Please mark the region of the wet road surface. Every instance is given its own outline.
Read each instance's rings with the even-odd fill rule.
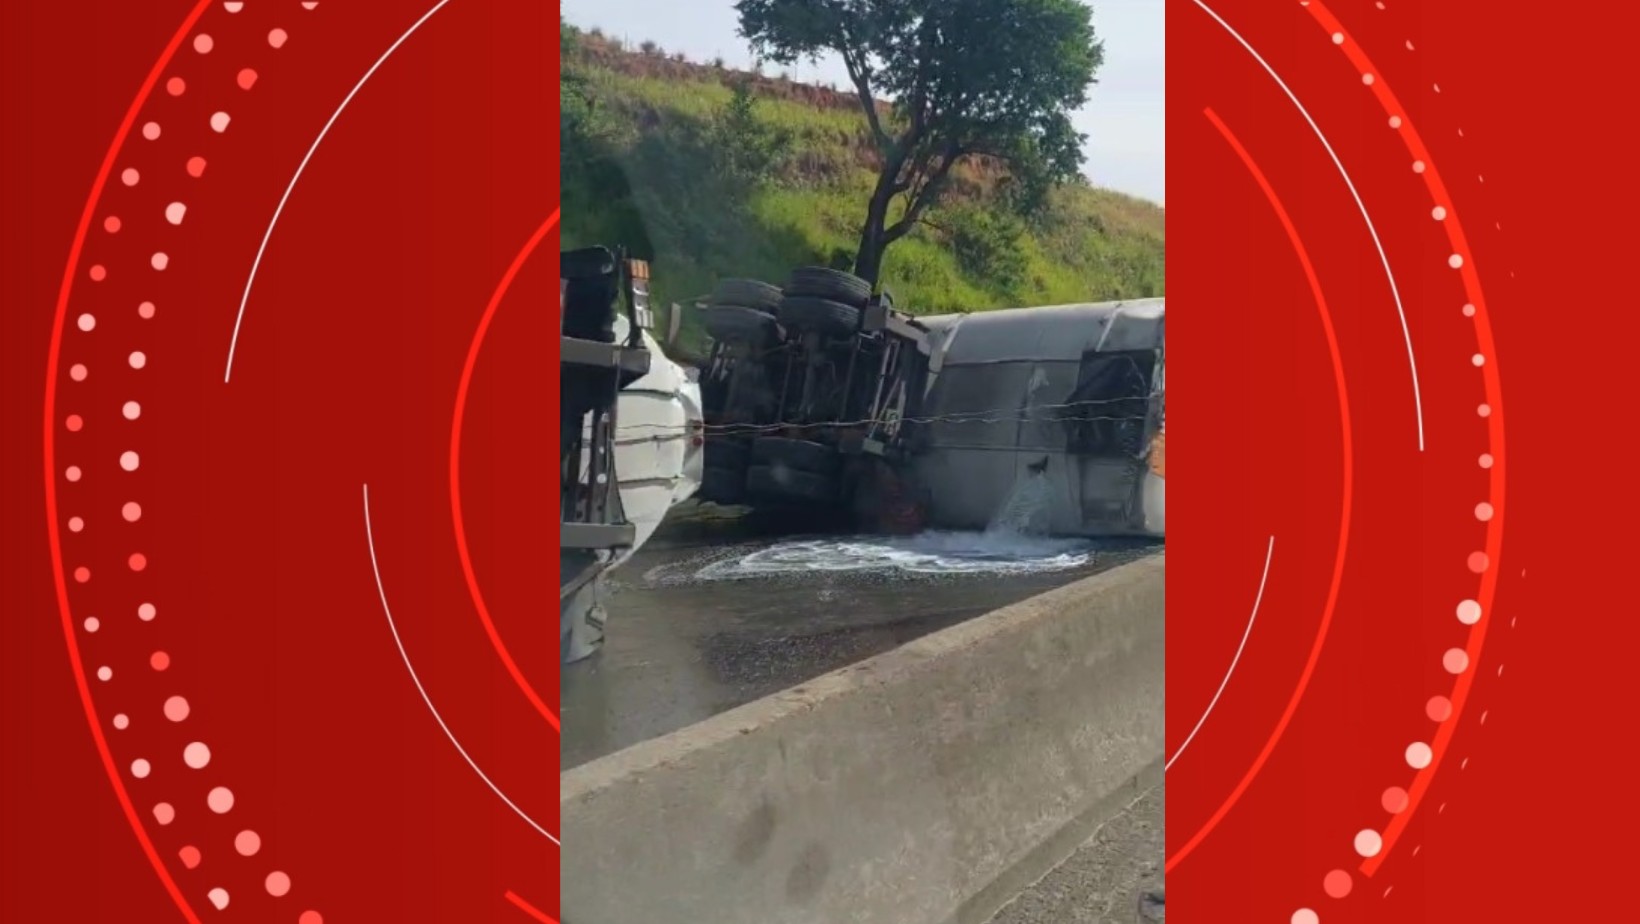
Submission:
[[[594,658],[565,668],[562,691],[562,768],[567,769],[889,650],[915,638],[1134,559],[1158,547],[1152,543],[1059,541],[979,534],[931,534],[907,539],[815,538],[805,540],[756,535],[758,527],[697,513],[669,524],[611,577],[605,646]]]

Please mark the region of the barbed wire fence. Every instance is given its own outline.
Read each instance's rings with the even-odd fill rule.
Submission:
[[[1150,408],[1161,404],[1161,396],[1085,400],[923,416],[868,418],[840,421],[705,424],[680,426],[669,424],[624,424],[616,428],[616,439],[626,442],[668,439],[692,435],[755,435],[765,433],[818,432],[855,429],[874,426],[897,426],[905,424],[948,424],[1061,423],[1070,425],[1101,422],[1146,422],[1152,418]],[[1141,402],[1147,405],[1146,413],[1121,415],[1054,414],[1044,417],[1043,412],[1062,412]]]

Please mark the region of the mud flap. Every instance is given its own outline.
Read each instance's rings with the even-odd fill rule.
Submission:
[[[605,563],[588,554],[560,554],[561,579],[560,622],[560,661],[565,665],[583,660],[596,653],[603,643],[606,614],[603,605],[603,582]]]
[[[891,465],[875,459],[860,473],[851,497],[853,519],[859,528],[865,531],[888,535],[913,535],[925,529],[928,501],[916,485],[901,478]]]

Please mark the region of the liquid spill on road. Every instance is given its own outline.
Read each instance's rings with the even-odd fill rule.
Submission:
[[[929,532],[910,537],[853,537],[786,541],[706,564],[693,575],[699,581],[730,580],[816,572],[906,572],[916,574],[1024,574],[1075,569],[1090,563],[1096,545],[1086,541],[1045,539],[1014,534]]]
[[[911,537],[856,536],[788,539],[771,544],[727,549],[718,554],[657,570],[646,576],[651,583],[693,583],[810,574],[843,573],[925,575],[1022,575],[1072,570],[1088,565],[1101,548],[1096,542],[1079,539],[1053,539],[1041,535],[1040,525],[1045,519],[1052,496],[1046,479],[1031,474],[1020,481],[985,532],[928,531]]]

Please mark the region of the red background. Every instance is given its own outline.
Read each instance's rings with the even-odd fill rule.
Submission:
[[[1294,3],[1215,0],[1209,5],[1279,73],[1332,144],[1373,219],[1400,289],[1419,366],[1427,444],[1420,454],[1406,346],[1382,263],[1349,189],[1304,117],[1248,50],[1191,0],[1169,0],[1170,293],[1173,298],[1169,657],[1169,753],[1176,751],[1219,686],[1248,622],[1271,536],[1276,536],[1265,596],[1242,658],[1217,707],[1169,774],[1169,891],[1177,921],[1282,920],[1307,907],[1323,922],[1565,920],[1633,907],[1622,885],[1635,802],[1625,752],[1635,608],[1624,583],[1635,494],[1620,436],[1630,398],[1634,313],[1627,307],[1628,119],[1610,111],[1624,81],[1622,37],[1580,8],[1513,10],[1502,4],[1343,0],[1329,5],[1345,38],[1335,44],[1321,10]],[[1437,733],[1424,704],[1454,687],[1442,653],[1473,640],[1454,612],[1483,582],[1466,567],[1469,553],[1487,548],[1489,527],[1502,535],[1487,571],[1498,580],[1468,698],[1429,790],[1369,878],[1353,845],[1358,830],[1387,831],[1381,793],[1414,779],[1402,752]],[[1336,606],[1310,680],[1267,760],[1212,831],[1189,845],[1249,771],[1292,699],[1321,624],[1338,549],[1345,479],[1339,401],[1320,313],[1292,244],[1258,181],[1203,111],[1210,108],[1239,140],[1283,205],[1314,268],[1338,337],[1352,440],[1351,515]],[[1448,266],[1452,222],[1468,236],[1464,271]],[[1424,173],[1415,172],[1406,140],[1413,129],[1428,147]],[[1397,96],[1404,124],[1392,130],[1375,89]],[[1337,869],[1350,875],[1347,897],[1325,895],[1324,876]],[[1466,279],[1484,293],[1477,318],[1465,317]],[[1366,85],[1351,49],[1371,59],[1375,83]],[[1490,524],[1473,512],[1483,500],[1497,507]],[[1438,175],[1445,187],[1444,204],[1425,182]],[[1497,469],[1477,465],[1481,452],[1497,453]]]
[[[556,847],[490,790],[441,731],[405,668],[378,593],[362,505],[369,484],[375,551],[396,627],[429,697],[473,761],[536,825],[556,833],[556,735],[502,665],[480,620],[457,553],[451,498],[452,419],[464,364],[503,274],[557,207],[550,10],[537,2],[449,3],[401,44],[342,111],[295,186],[264,254],[227,383],[224,364],[248,273],[276,206],[315,138],[370,66],[434,4],[427,2],[204,4],[122,138],[116,131],[194,4],[177,2],[5,4],[5,315],[5,578],[0,919],[169,921],[184,918],[296,922],[309,909],[332,921],[530,921],[509,894],[556,915]],[[556,689],[556,666],[538,592],[546,551],[542,400],[550,239],[501,298],[476,356],[461,435],[461,505],[477,584],[507,648],[537,689]],[[111,763],[160,864],[145,860],[89,734],[59,612],[42,478],[42,394],[49,375],[55,389],[50,442],[70,632],[88,674],[108,664],[112,681],[86,680]],[[111,141],[117,147],[70,277],[58,367],[47,368],[64,266]],[[236,794],[231,813],[211,813],[205,794],[220,785]],[[193,740],[211,747],[208,767],[187,768],[181,750]],[[175,694],[191,704],[186,722],[168,722],[160,705]],[[233,838],[247,828],[262,838],[255,857],[239,856]],[[262,884],[272,870],[290,876],[290,894],[273,898]],[[158,801],[174,806],[176,821],[162,826],[151,811]],[[164,220],[169,201],[188,205],[180,226]],[[231,895],[221,913],[206,898],[214,887]],[[225,133],[208,126],[215,110],[233,117]],[[141,455],[136,472],[118,467],[126,450]],[[155,602],[159,617],[141,621],[138,602]],[[121,505],[135,500],[143,516],[128,524]],[[191,156],[207,159],[202,177],[184,169]],[[142,405],[137,421],[121,416],[126,400]],[[140,779],[128,768],[140,757],[153,771]],[[163,273],[148,262],[156,250],[170,256]]]
[[[1628,834],[1635,812],[1625,753],[1635,606],[1624,583],[1635,494],[1621,435],[1631,398],[1633,312],[1628,305],[1628,34],[1589,7],[1512,12],[1497,4],[1348,0],[1331,9],[1349,38],[1339,46],[1302,4],[1222,0],[1211,5],[1294,89],[1354,180],[1396,275],[1419,365],[1427,448],[1418,453],[1405,342],[1367,226],[1325,149],[1267,72],[1193,1],[1169,0],[1174,397],[1169,754],[1203,715],[1243,634],[1270,544],[1269,582],[1245,651],[1218,704],[1170,773],[1169,880],[1177,921],[1280,920],[1309,907],[1324,921],[1551,920],[1624,909]],[[113,663],[113,682],[86,681],[113,765],[185,907],[226,920],[292,920],[311,907],[332,920],[529,920],[507,892],[556,913],[556,851],[482,784],[419,700],[381,609],[363,530],[362,487],[368,482],[383,589],[427,692],[475,762],[534,820],[556,832],[554,736],[495,654],[459,564],[450,499],[451,420],[464,364],[502,277],[557,205],[547,5],[453,2],[399,48],[338,119],[285,207],[249,304],[232,383],[220,379],[239,299],[268,220],[312,140],[363,73],[431,3],[208,5],[122,141],[71,274],[51,430],[59,517],[84,516],[83,534],[58,529],[65,569],[92,568],[88,585],[65,581],[70,633],[88,671]],[[0,616],[0,919],[168,921],[183,915],[133,836],[86,723],[59,609],[43,480],[42,402],[65,263],[105,154],[141,85],[193,5],[167,2],[0,5],[4,324],[4,609]],[[557,680],[539,613],[544,501],[535,464],[543,456],[545,258],[525,260],[478,349],[463,431],[461,501],[478,587],[520,672],[551,701]],[[1453,686],[1440,654],[1473,638],[1452,612],[1482,581],[1464,566],[1495,528],[1501,543],[1472,689],[1428,793],[1370,877],[1351,846],[1357,830],[1387,827],[1379,793],[1413,779],[1401,750],[1435,734],[1423,702]],[[1286,211],[1323,292],[1349,397],[1351,517],[1335,606],[1322,644],[1315,646],[1339,553],[1344,474],[1339,394],[1321,313],[1289,236],[1256,177],[1204,112],[1209,107],[1240,143]],[[1347,51],[1364,51],[1429,150],[1421,175]],[[1426,180],[1437,174],[1468,240],[1466,274],[1453,271]],[[205,789],[225,783],[238,797],[228,817],[204,809]],[[1501,489],[1474,461],[1503,433]],[[212,745],[206,771],[185,769],[178,753],[190,739]],[[177,692],[193,704],[187,723],[166,723],[157,704]],[[230,841],[242,826],[262,833],[262,852],[239,858]],[[290,873],[292,894],[270,899],[260,880],[271,868]],[[1464,317],[1465,279],[1485,293],[1480,318]],[[1326,897],[1323,876],[1347,871],[1350,895]],[[220,137],[202,127],[217,107],[235,117]],[[179,196],[190,210],[175,229],[159,216]],[[114,460],[128,448],[143,455],[138,472],[121,473]],[[152,822],[157,799],[177,804],[173,825]],[[219,885],[234,896],[220,916],[204,900]],[[159,601],[152,624],[132,615],[137,599]],[[156,275],[145,255],[163,247],[173,264]],[[128,497],[145,506],[136,525],[117,513]],[[195,180],[180,165],[197,152],[210,164]],[[140,781],[125,770],[140,755],[157,769]],[[187,45],[199,30],[216,38],[208,56]],[[202,850],[197,870],[178,862],[183,845]],[[233,84],[246,65],[260,74],[249,92]],[[1472,514],[1481,500],[1498,504],[1491,525]],[[143,403],[139,422],[119,417],[124,400]],[[153,143],[136,133],[151,118],[165,127]],[[93,369],[82,384],[61,368],[78,361]],[[277,25],[291,36],[276,52],[264,38]],[[180,98],[161,89],[173,74],[189,83]],[[129,164],[144,178],[128,189],[116,177]]]

